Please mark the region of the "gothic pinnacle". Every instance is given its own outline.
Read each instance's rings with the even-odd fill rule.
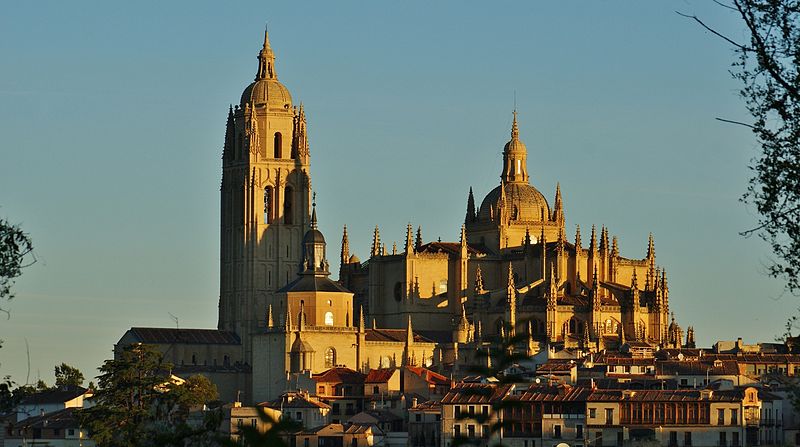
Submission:
[[[407,255],[414,254],[413,232],[412,225],[408,222],[407,228],[405,246],[405,251]]]
[[[346,223],[343,227],[343,232],[341,248],[341,264],[345,264],[349,262],[349,242]]]
[[[380,253],[381,247],[379,229],[376,224],[374,231],[371,252],[372,257],[381,255],[381,251]]]
[[[467,209],[465,219],[465,223],[472,223],[475,219],[475,205],[472,187],[470,187],[468,197]]]
[[[597,248],[596,232],[596,228],[594,224],[593,223],[590,239],[590,252],[596,252]]]
[[[272,305],[270,304],[268,305],[267,322],[267,326],[268,328],[272,328],[273,326],[273,322]]]
[[[421,226],[418,226],[417,233],[416,231],[415,247],[415,251],[419,251],[423,245],[422,238]]]
[[[581,239],[580,226],[578,225],[576,226],[575,241],[575,246],[576,254],[580,253],[581,247]]]
[[[649,259],[655,257],[654,241],[652,233],[649,234],[647,253],[646,257]]]

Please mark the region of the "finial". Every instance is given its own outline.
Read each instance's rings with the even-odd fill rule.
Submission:
[[[652,233],[649,233],[648,243],[647,256],[648,259],[655,257],[654,241]]]
[[[636,268],[633,269],[633,270],[631,282],[631,289],[638,289],[637,278]]]
[[[516,106],[513,112],[513,118],[511,135],[513,140],[519,139],[519,131],[517,121],[517,115]]]
[[[312,207],[311,228],[313,229],[317,229],[317,225],[316,206],[316,192],[312,192]],[[345,231],[346,233],[346,229],[345,227]]]

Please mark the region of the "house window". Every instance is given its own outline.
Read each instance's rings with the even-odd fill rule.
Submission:
[[[670,431],[669,434],[669,446],[672,447],[677,447],[678,443],[677,438],[677,432],[675,431]]]
[[[67,433],[68,433],[69,436],[74,436],[75,432],[75,430],[73,429],[68,429]]]
[[[589,417],[591,418],[595,418],[596,416],[596,409],[594,408],[590,408],[589,411]]]
[[[560,439],[561,437],[561,426],[559,425],[554,425],[554,432],[553,437],[557,439]]]
[[[719,432],[719,446],[721,447],[725,447],[727,444],[727,433],[723,431]]]
[[[738,410],[736,409],[732,409],[731,412],[731,425],[738,425]]]
[[[732,447],[739,447],[739,433],[737,432],[731,432],[732,436],[731,437],[731,443]]]
[[[578,439],[582,439],[583,437],[583,427],[581,424],[577,424],[576,427],[576,438]]]
[[[473,424],[469,424],[467,427],[467,436],[470,438],[474,438],[475,436],[475,427]]]
[[[461,434],[460,425],[456,424],[454,426],[454,437],[458,438]]]
[[[456,418],[460,418],[461,416],[461,409],[460,405],[455,405],[454,408],[454,417]]]
[[[688,432],[687,430],[684,435],[684,446],[691,446],[692,444],[692,432]]]
[[[334,324],[334,317],[332,312],[329,311],[325,313],[324,318],[324,322],[326,326],[333,326]]]
[[[613,408],[606,408],[605,411],[606,415],[606,419],[605,423],[608,425],[613,424]]]
[[[720,425],[724,425],[724,416],[725,410],[723,409],[718,409],[718,420],[717,424]]]
[[[373,394],[379,394],[379,387],[380,386],[377,385],[373,386]],[[416,416],[419,417],[419,415]]]

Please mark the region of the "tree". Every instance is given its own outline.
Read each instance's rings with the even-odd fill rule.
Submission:
[[[62,364],[55,366],[55,379],[56,377],[55,385],[57,388],[68,387],[81,387],[85,379],[83,374],[80,370],[65,363]]]
[[[216,388],[204,377],[194,376],[183,382],[174,379],[169,372],[172,365],[163,361],[162,355],[150,346],[138,344],[125,347],[118,359],[106,360],[100,368],[94,406],[81,411],[79,417],[95,442],[101,446],[182,445],[188,437],[198,435],[198,430],[192,430],[185,423],[185,416],[190,406],[203,403],[217,398]]]
[[[747,30],[748,42],[739,42],[713,29],[697,17],[687,15],[709,31],[731,44],[738,57],[730,74],[742,83],[740,95],[753,119],[753,123],[739,123],[751,128],[761,147],[761,153],[753,159],[750,167],[753,172],[747,191],[742,198],[744,202],[754,205],[760,216],[756,227],[741,233],[746,236],[755,234],[771,245],[775,258],[768,267],[769,275],[786,281],[787,291],[797,294],[800,290],[800,0],[730,0],[730,3],[716,2],[741,18]]]
[[[19,226],[10,224],[6,219],[0,219],[0,298],[12,299],[13,295],[11,288],[14,283],[14,279],[21,275],[23,268],[28,266],[36,260],[26,262],[26,256],[32,255],[33,247],[30,237],[19,228]]]

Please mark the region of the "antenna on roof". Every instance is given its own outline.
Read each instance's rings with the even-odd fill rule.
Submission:
[[[173,321],[175,322],[176,328],[177,329],[179,329],[179,318],[171,313],[169,311],[168,314]]]

